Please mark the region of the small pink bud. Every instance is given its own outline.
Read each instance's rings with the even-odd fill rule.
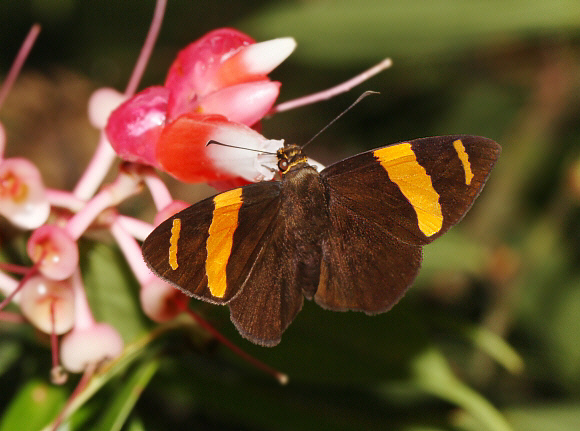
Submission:
[[[63,280],[71,276],[77,267],[79,260],[78,248],[76,243],[63,228],[55,225],[44,225],[34,231],[29,240],[27,246],[27,251],[32,261],[36,263],[40,261],[38,269],[42,274],[51,279],[56,280]]]
[[[142,286],[140,293],[140,300],[144,313],[155,322],[164,322],[172,319],[182,312],[186,308],[190,298],[180,291],[167,283],[156,277],[152,277],[150,281]]]
[[[62,338],[60,352],[62,365],[68,370],[76,373],[84,371],[90,364],[99,364],[104,361],[114,359],[121,355],[124,344],[120,334],[110,325],[103,323],[96,323],[83,329],[74,329]]]
[[[89,100],[88,107],[88,114],[89,120],[94,127],[102,130],[107,124],[108,119],[112,112],[119,107],[122,103],[126,101],[127,97],[123,94],[112,88],[101,88],[95,91],[94,91]]]
[[[50,208],[40,174],[35,165],[25,159],[19,158],[4,159],[0,161],[0,213],[10,221],[17,226],[24,229],[33,229],[43,224],[47,219],[50,212]]]
[[[20,294],[20,307],[23,314],[33,325],[43,332],[49,334],[53,332],[53,317],[54,317],[54,333],[61,334],[68,332],[73,326],[74,322],[74,294],[70,282],[66,281],[59,281],[51,280],[42,276],[34,276],[27,281],[22,287]],[[54,316],[51,314],[54,309]]]
[[[165,124],[169,94],[169,89],[162,87],[156,86],[147,88],[122,104],[111,113],[105,130],[108,138],[115,151],[123,160],[141,163],[153,166],[158,166],[155,156],[155,150],[157,142]]]

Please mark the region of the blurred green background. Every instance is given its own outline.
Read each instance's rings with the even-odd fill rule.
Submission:
[[[375,317],[354,313],[332,313],[307,303],[275,349],[255,347],[235,333],[226,309],[196,302],[192,305],[228,337],[256,357],[290,375],[290,384],[282,387],[206,337],[185,319],[156,331],[138,309],[137,286],[111,242],[84,241],[82,267],[95,315],[114,324],[128,342],[141,341],[117,366],[100,376],[102,385],[73,415],[70,429],[329,430],[580,430],[580,2],[576,0],[465,0],[211,1],[170,0],[160,36],[140,88],[161,83],[177,51],[212,28],[233,26],[260,40],[292,35],[298,42],[297,51],[270,76],[283,83],[279,102],[334,86],[389,56],[395,65],[349,93],[331,100],[277,115],[263,122],[264,136],[304,143],[366,89],[382,93],[366,99],[309,147],[309,155],[327,164],[356,153],[393,142],[431,135],[464,133],[487,136],[503,145],[503,153],[480,197],[461,225],[425,249],[423,269],[413,288],[391,312]],[[0,112],[8,136],[7,156],[26,156],[38,164],[49,187],[71,188],[95,149],[98,134],[86,121],[86,98],[101,85],[123,90],[146,35],[154,6],[154,1],[54,0],[0,1],[0,75],[4,77],[29,27],[36,21],[44,27],[20,78]],[[28,326],[0,323],[0,431],[40,429],[62,408],[78,377],[61,388],[49,385],[50,354],[47,340]],[[208,187],[172,184],[178,196],[193,202],[212,192]],[[133,198],[125,211],[152,217],[149,197]],[[2,223],[3,248],[23,243]]]

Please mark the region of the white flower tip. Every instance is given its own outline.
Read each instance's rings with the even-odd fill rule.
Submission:
[[[125,95],[112,88],[100,88],[91,95],[88,105],[88,114],[91,124],[98,129],[103,129],[106,125],[111,112],[113,111],[127,99]]]
[[[378,65],[382,67],[384,69],[390,68],[393,64],[393,62],[391,58],[385,58],[385,59],[381,61]]]
[[[293,52],[297,45],[295,40],[291,37],[285,37],[271,40],[250,45],[243,49],[240,53],[249,72],[253,74],[262,75],[266,75],[280,64]]]
[[[276,377],[280,384],[284,386],[284,385],[288,384],[289,379],[288,375],[281,373],[279,373]]]

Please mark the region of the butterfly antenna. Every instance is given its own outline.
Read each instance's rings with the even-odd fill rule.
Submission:
[[[210,145],[211,144],[238,149],[239,149],[256,152],[264,154],[267,154],[276,155],[276,153],[260,150],[232,145],[213,140],[210,140],[206,143],[206,147]]]
[[[360,95],[352,104],[341,113],[337,116],[317,133],[308,141],[300,147],[303,149],[322,133],[326,130],[340,118],[349,111],[366,97],[373,94],[380,94],[379,92],[373,91],[366,91]]]

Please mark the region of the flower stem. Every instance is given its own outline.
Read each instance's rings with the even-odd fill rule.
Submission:
[[[139,283],[142,285],[149,280],[152,276],[151,272],[146,265],[141,254],[141,249],[135,239],[127,232],[123,228],[116,219],[115,222],[111,225],[110,230],[121,250],[131,269]]]

